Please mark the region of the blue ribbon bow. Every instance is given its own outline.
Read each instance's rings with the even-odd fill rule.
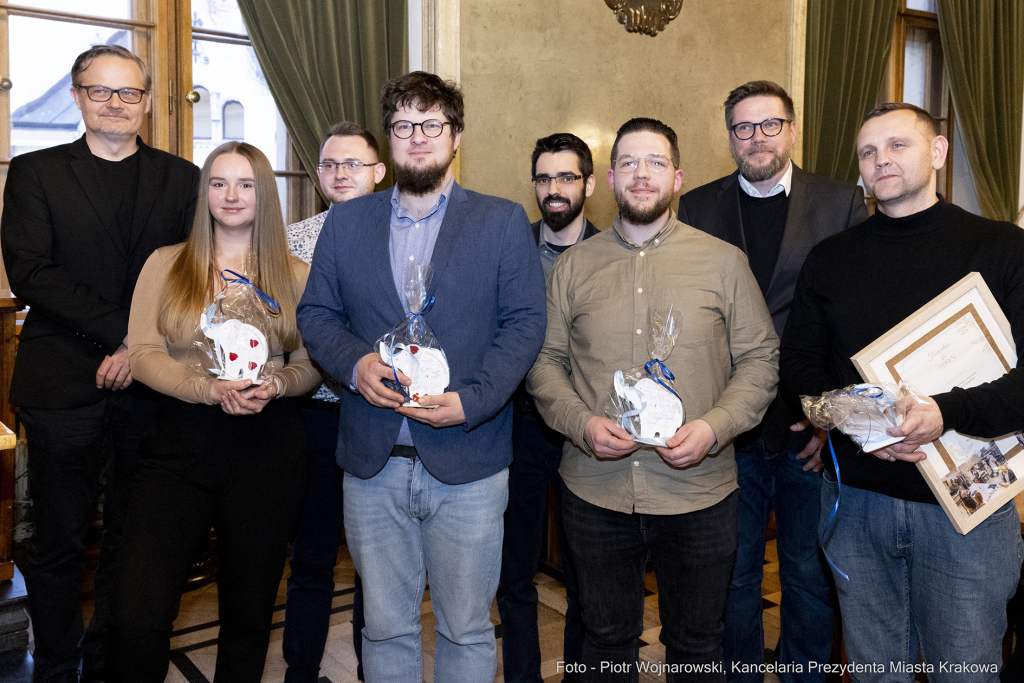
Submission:
[[[247,285],[251,286],[258,296],[264,303],[269,313],[274,316],[279,315],[281,311],[280,306],[277,301],[272,298],[264,292],[248,279],[244,276],[230,269],[226,269],[220,273],[220,277],[224,280],[225,284],[232,283]],[[224,273],[228,273],[235,277],[226,277]],[[220,309],[220,303],[217,308],[223,313],[222,309]]]
[[[423,316],[431,310],[435,301],[434,296],[430,296],[421,309],[417,312],[409,314],[409,318],[407,324],[407,332],[411,338],[416,338],[422,333],[422,329],[426,326]],[[396,384],[407,401],[411,401],[412,399],[405,386],[401,384],[397,376],[397,369],[392,365],[393,375]],[[392,358],[392,363],[395,355],[395,340],[396,336],[393,330],[391,340],[388,351]]]
[[[657,359],[652,359],[645,364],[644,368],[646,372],[652,379],[671,393],[682,403],[681,399],[675,390],[652,372],[652,367],[657,367],[660,371],[663,377],[670,381],[674,381],[674,376],[661,360]]]

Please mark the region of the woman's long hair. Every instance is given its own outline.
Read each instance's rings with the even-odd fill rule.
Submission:
[[[206,160],[201,173],[197,207],[191,234],[168,272],[163,288],[157,328],[165,337],[174,338],[181,330],[191,330],[198,324],[200,316],[223,284],[216,267],[213,222],[209,206],[209,187],[212,163],[223,154],[239,154],[249,161],[255,174],[256,206],[246,277],[280,304],[281,313],[271,319],[271,327],[286,351],[294,351],[300,344],[300,335],[296,323],[296,307],[301,294],[292,272],[284,224],[273,170],[266,156],[258,148],[243,142],[228,142],[217,147]]]

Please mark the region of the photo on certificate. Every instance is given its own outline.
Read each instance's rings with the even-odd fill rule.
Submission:
[[[949,494],[960,508],[968,514],[974,514],[983,508],[985,504],[997,494],[1017,481],[1017,477],[1009,467],[1005,456],[994,442],[989,442],[976,453],[943,478],[943,482],[948,486]]]
[[[979,273],[972,273],[916,312],[852,358],[862,377],[871,382],[904,382],[920,393],[929,396],[948,391],[955,387],[969,388],[998,379],[1018,363],[1009,323]],[[1013,434],[994,439],[984,439],[949,431],[935,441],[920,448],[928,457],[916,465],[956,529],[965,534],[1024,489],[1024,436]]]

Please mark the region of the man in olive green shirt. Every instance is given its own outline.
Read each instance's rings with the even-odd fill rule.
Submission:
[[[620,208],[611,228],[568,251],[555,265],[548,288],[548,325],[544,347],[528,378],[528,387],[545,422],[568,437],[560,472],[564,482],[563,513],[568,544],[577,561],[586,637],[580,664],[603,680],[629,680],[634,676],[643,624],[644,570],[650,556],[657,576],[662,643],[667,647],[666,680],[724,680],[722,642],[725,596],[736,548],[737,519],[736,470],[731,439],[757,424],[776,392],[778,340],[761,293],[741,250],[679,222],[669,207],[683,180],[676,134],[660,121],[642,118],[630,120],[618,130],[607,178]],[[675,388],[685,408],[686,421],[662,448],[643,447],[602,411],[616,370],[641,367],[650,359],[646,342],[651,311],[671,305],[680,313],[681,333],[666,365],[675,373]]]

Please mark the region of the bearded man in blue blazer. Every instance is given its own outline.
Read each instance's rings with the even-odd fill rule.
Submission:
[[[344,485],[346,539],[364,588],[366,623],[363,633],[364,672],[368,681],[423,681],[419,607],[429,572],[436,634],[434,681],[492,681],[496,670],[496,645],[489,611],[499,579],[512,424],[511,396],[540,351],[547,322],[543,270],[524,209],[514,202],[466,191],[453,180],[452,163],[463,132],[463,99],[457,85],[423,72],[414,72],[388,82],[382,91],[383,123],[389,138],[396,181],[394,189],[351,200],[331,208],[316,246],[307,287],[298,308],[298,322],[312,357],[332,376],[348,380],[352,392],[342,396],[337,461],[346,474]],[[403,284],[408,266],[430,263],[434,271],[428,294],[435,302],[424,315],[448,358],[451,379],[445,393],[419,398],[420,407],[402,407],[403,396],[382,384],[397,374],[379,359],[373,344],[410,311]]]

